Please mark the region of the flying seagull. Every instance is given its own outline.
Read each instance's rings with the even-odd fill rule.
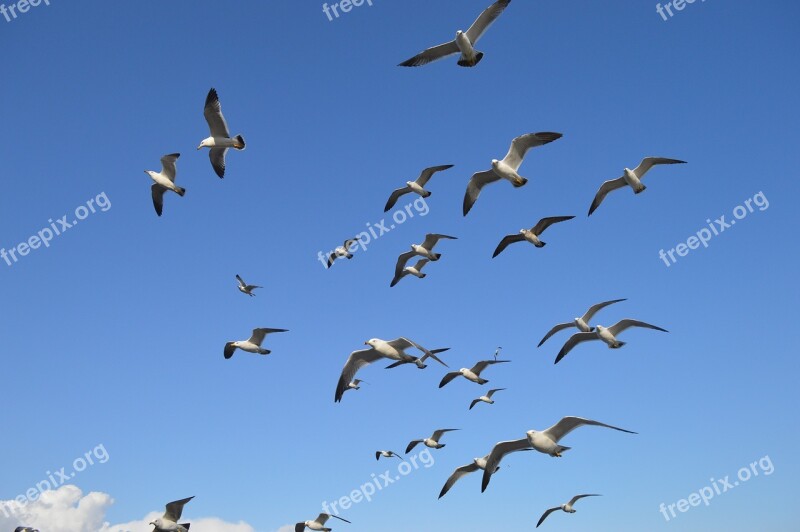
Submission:
[[[412,266],[404,266],[400,272],[395,274],[395,276],[391,282],[389,287],[394,287],[398,282],[408,275],[412,275],[421,279],[425,278],[427,274],[421,272],[422,268],[429,262],[429,259],[424,258],[419,260]]]
[[[470,369],[462,368],[455,372],[447,373],[441,381],[439,385],[439,389],[443,387],[451,381],[459,376],[462,376],[472,382],[482,385],[490,381],[480,377],[481,372],[489,366],[494,364],[510,362],[509,360],[485,360],[477,363]]]
[[[576,511],[572,506],[580,499],[586,497],[601,496],[598,494],[585,494],[574,496],[570,501],[557,507],[551,508],[545,511],[539,520],[536,526],[538,528],[547,517],[552,513],[556,511],[561,510],[567,513],[575,513]]]
[[[460,52],[460,57],[457,65],[464,67],[473,67],[479,63],[484,54],[474,49],[478,41],[488,28],[500,15],[509,4],[511,0],[498,0],[482,12],[469,29],[465,32],[458,30],[455,39],[440,45],[427,49],[415,56],[403,62],[399,66],[414,67],[426,64]]]
[[[335,515],[325,513],[321,513],[315,520],[311,521],[300,522],[295,525],[295,532],[302,532],[307,528],[313,531],[318,531],[329,532],[333,529],[324,526],[327,521],[332,517],[347,523],[351,523],[351,522]]]
[[[271,351],[260,347],[266,335],[273,333],[288,332],[288,330],[283,329],[261,328],[257,328],[253,330],[252,335],[248,340],[242,341],[230,341],[225,344],[224,353],[225,359],[230,359],[237,348],[250,353],[265,355],[270,354]]]
[[[378,460],[382,457],[386,458],[395,457],[399,458],[402,462],[403,461],[405,460],[401,456],[396,453],[392,451],[382,450],[380,450],[375,453],[376,460]]]
[[[423,188],[431,178],[434,173],[448,169],[453,167],[453,165],[442,165],[424,169],[416,181],[407,181],[405,187],[399,188],[393,191],[388,200],[385,206],[384,212],[389,211],[396,203],[399,198],[404,195],[410,193],[415,193],[424,198],[430,197],[431,193]]]
[[[418,358],[406,353],[406,349],[413,347],[418,349],[444,366],[448,366],[435,355],[415,342],[403,337],[388,341],[374,338],[364,342],[370,348],[351,352],[344,366],[338,382],[335,394],[335,402],[340,402],[344,393],[348,388],[349,384],[361,368],[383,358],[411,363],[415,363]]]
[[[538,238],[550,225],[561,222],[573,219],[575,216],[558,216],[556,217],[549,217],[541,219],[535,226],[530,229],[521,229],[518,233],[505,236],[498,245],[493,254],[492,258],[497,257],[509,244],[525,241],[527,241],[539,248],[543,247],[547,244]]]
[[[149,523],[155,526],[154,532],[188,532],[190,524],[186,523],[182,524],[177,524],[181,517],[184,505],[191,501],[194,497],[187,498],[171,502],[166,505],[166,510],[163,517]]]
[[[151,188],[153,203],[158,216],[162,216],[163,204],[163,196],[166,191],[170,190],[176,193],[180,196],[184,196],[185,189],[174,184],[176,176],[176,162],[180,155],[179,153],[164,155],[161,159],[162,169],[159,174],[153,171],[145,170],[145,173],[149,175],[154,182]]]
[[[349,383],[346,390],[344,391],[351,390],[360,390],[360,386],[362,383],[367,384],[369,384],[364,381],[359,379],[354,379],[353,381]]]
[[[359,240],[355,239],[349,239],[344,242],[343,246],[338,247],[329,255],[327,263],[327,267],[330,268],[337,259],[341,258],[352,259],[354,255],[350,251],[351,247]]]
[[[647,189],[640,181],[648,171],[655,165],[670,164],[684,164],[687,162],[681,160],[657,157],[645,157],[636,168],[632,170],[625,168],[621,177],[604,182],[600,187],[590,207],[589,216],[596,210],[603,201],[608,193],[629,185],[636,195]]]
[[[667,330],[644,322],[632,319],[624,319],[607,328],[597,324],[595,331],[589,332],[581,332],[573,334],[564,345],[556,357],[554,364],[556,364],[563,358],[578,344],[585,341],[596,340],[600,340],[606,343],[609,348],[615,349],[624,346],[626,342],[621,342],[616,339],[617,335],[628,328],[633,327],[648,328],[664,332],[668,332]]]
[[[394,286],[404,275],[403,274],[406,264],[413,256],[420,256],[431,261],[439,261],[441,254],[431,252],[439,240],[444,239],[458,239],[455,237],[441,234],[427,233],[424,241],[420,244],[411,244],[411,250],[399,255],[396,265],[394,278],[390,286]],[[418,262],[413,268],[419,273],[417,266],[421,268],[424,264],[422,265]]]
[[[404,365],[412,363],[416,365],[418,369],[425,369],[428,365],[424,363],[428,358],[433,356],[442,352],[448,351],[451,348],[443,348],[439,349],[434,349],[427,352],[421,357],[410,362],[408,361],[402,360],[392,363],[384,369],[392,369],[402,365]]]
[[[491,163],[492,169],[476,173],[470,179],[464,198],[463,207],[463,215],[466,216],[478,198],[483,187],[488,184],[504,179],[508,180],[517,188],[526,184],[528,180],[518,174],[518,170],[528,150],[554,141],[562,137],[561,133],[542,132],[538,133],[529,133],[513,139],[509,151],[501,162],[493,158]]]
[[[592,306],[580,317],[571,322],[562,323],[555,326],[543,337],[537,347],[541,347],[551,336],[560,331],[572,327],[576,327],[582,332],[590,332],[595,330],[595,328],[589,325],[589,322],[596,313],[607,306],[627,300],[625,299],[617,299],[599,303]]]
[[[500,391],[505,390],[505,387],[500,389],[493,389],[489,390],[487,394],[478,398],[473,400],[470,405],[469,410],[471,410],[476,404],[480,402],[484,402],[488,404],[493,404],[496,402],[492,399],[493,393]]]
[[[434,432],[431,437],[417,440],[412,440],[408,445],[405,451],[405,454],[409,454],[417,445],[421,443],[430,448],[437,449],[443,448],[446,445],[439,442],[445,432],[456,431],[461,429],[439,429]]]
[[[236,278],[238,282],[238,287],[239,291],[249,296],[254,297],[255,295],[252,290],[263,287],[256,285],[250,285],[246,284],[242,278],[237,274]]]
[[[224,178],[225,170],[225,157],[229,147],[238,150],[244,150],[246,144],[241,134],[231,138],[228,126],[221,110],[221,105],[216,90],[212,87],[207,96],[204,108],[204,115],[210,130],[210,136],[202,140],[197,149],[201,150],[204,146],[210,148],[209,156],[214,171],[220,178]]]
[[[530,430],[526,432],[526,437],[518,440],[505,441],[497,443],[489,454],[483,476],[482,485],[482,493],[487,488],[492,474],[503,457],[510,453],[530,448],[553,457],[561,457],[563,453],[571,448],[562,446],[557,443],[575,429],[585,425],[598,426],[608,428],[627,433],[636,434],[635,432],[609,425],[596,421],[578,417],[567,416],[551,427],[543,431]]]
[[[448,478],[439,495],[441,499],[461,477],[479,470],[484,470],[486,466],[486,462],[489,457],[489,454],[481,458],[474,458],[473,462],[456,468],[449,478]],[[500,468],[499,466],[495,468],[495,474]],[[523,451],[529,451],[533,449],[520,449]]]

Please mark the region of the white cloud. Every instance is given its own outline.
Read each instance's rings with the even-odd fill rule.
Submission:
[[[12,530],[19,525],[32,526],[47,532],[152,532],[151,521],[161,516],[163,512],[151,512],[141,519],[127,523],[112,525],[105,521],[106,512],[114,502],[110,495],[98,492],[91,492],[85,496],[77,486],[65,485],[56,490],[43,492],[40,498],[23,506],[14,501],[0,501],[0,530]],[[254,528],[245,522],[229,523],[213,518],[185,519],[190,522],[192,532],[255,532]]]
[[[295,528],[295,525],[292,525],[288,524],[279,528],[276,532],[294,532]]]

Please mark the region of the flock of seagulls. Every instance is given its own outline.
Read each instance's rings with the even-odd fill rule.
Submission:
[[[523,438],[497,442],[487,454],[455,469],[446,481],[439,494],[440,499],[464,476],[482,470],[481,492],[485,491],[492,477],[500,468],[500,462],[509,455],[521,451],[535,451],[557,458],[570,448],[559,443],[572,431],[582,426],[595,426],[631,434],[635,432],[582,417],[566,416],[545,431],[528,430]],[[412,364],[419,369],[426,369],[429,358],[448,369],[448,365],[437,356],[450,348],[429,350],[408,338],[400,337],[392,340],[373,338],[365,342],[367,348],[351,352],[344,365],[336,386],[334,400],[338,404],[346,391],[360,390],[365,381],[354,378],[359,370],[382,359],[392,362],[385,369]],[[490,169],[473,173],[468,182],[463,201],[462,215],[466,216],[473,208],[485,186],[504,180],[516,188],[526,185],[529,179],[520,175],[520,168],[529,151],[563,138],[561,132],[537,132],[516,136],[503,160],[492,159]],[[427,49],[398,65],[415,68],[458,53],[458,66],[475,67],[485,55],[475,48],[479,40],[510,4],[512,0],[497,0],[482,12],[466,31],[458,30],[454,39]],[[564,344],[555,359],[556,364],[580,343],[598,339],[614,350],[626,344],[616,337],[628,328],[635,327],[667,332],[663,328],[627,317],[608,327],[590,324],[597,312],[626,299],[615,299],[592,305],[581,317],[553,326],[539,342],[538,348],[559,331],[572,328],[578,329]],[[212,169],[219,178],[225,177],[227,155],[230,149],[240,151],[246,148],[244,136],[231,134],[216,89],[210,88],[202,112],[209,128],[209,136],[201,141],[196,150],[208,148]],[[429,232],[421,243],[414,244],[397,258],[391,288],[407,276],[426,278],[423,268],[430,262],[438,262],[442,255],[434,250],[441,240],[458,240],[453,236]],[[646,189],[641,180],[653,166],[686,163],[680,160],[660,157],[645,157],[634,170],[625,168],[621,177],[604,182],[597,192],[587,215],[592,215],[609,193],[627,186],[637,195]],[[157,215],[162,217],[165,193],[171,191],[183,198],[186,190],[176,184],[178,152],[161,157],[161,172],[145,171],[152,180],[152,200]],[[572,220],[575,216],[553,216],[540,219],[533,227],[502,237],[491,258],[496,257],[512,244],[526,241],[539,249],[546,245],[540,236],[552,225]],[[454,168],[452,164],[424,168],[417,179],[392,191],[384,207],[384,212],[391,210],[403,196],[411,193],[425,199],[432,194],[426,187],[435,174]],[[268,334],[287,332],[286,329],[256,328],[249,339],[224,343],[224,359],[231,359],[237,349],[250,353],[266,355],[271,352],[261,346]],[[489,383],[481,374],[489,367],[511,361],[497,359],[501,348],[497,347],[493,360],[481,360],[471,367],[445,373],[439,384],[440,389],[459,377],[480,385]],[[156,532],[188,532],[189,523],[179,524],[184,505],[190,501],[190,497],[166,504],[164,516],[150,523]],[[321,513],[313,520],[298,522],[294,531],[331,531],[326,525],[331,518],[347,523],[351,522],[336,515]],[[410,441],[405,450],[406,455],[420,444],[432,449],[442,449],[446,445],[440,441],[446,433],[459,429],[437,429],[429,437]],[[353,249],[359,241],[350,237],[327,257],[328,270],[339,259],[353,259]],[[572,514],[577,500],[599,494],[575,495],[569,502],[546,510],[535,526],[540,526],[550,514],[559,510]],[[494,404],[493,395],[507,388],[495,388],[471,401],[469,411],[479,403]],[[251,298],[261,286],[246,283],[237,273],[238,290]],[[375,460],[404,457],[390,450],[377,450]],[[19,527],[15,532],[39,532],[29,528]]]

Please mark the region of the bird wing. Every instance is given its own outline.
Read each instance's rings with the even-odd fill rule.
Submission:
[[[504,389],[492,389],[491,391],[490,389],[486,395],[488,398],[491,398],[494,393],[499,391],[506,390]]]
[[[502,161],[511,167],[517,172],[528,150],[554,141],[562,137],[562,134],[550,132],[541,132],[537,133],[530,133],[514,138],[508,152]]]
[[[395,269],[395,276],[398,280],[409,259],[417,255],[414,251],[407,251],[407,252],[400,254],[397,261]]]
[[[193,496],[187,498],[171,502],[166,505],[166,511],[163,518],[171,521],[177,522],[181,517],[184,505],[190,501],[194,498]]]
[[[445,375],[441,381],[439,385],[439,389],[443,387],[457,377],[461,375],[460,372],[450,372]]]
[[[417,347],[416,343],[404,337],[399,337],[399,338],[388,341],[386,343],[398,350],[403,350],[412,347]]]
[[[260,346],[263,340],[266,335],[271,333],[288,332],[288,330],[282,329],[262,328],[254,329],[252,335],[248,341],[252,343]]]
[[[469,408],[470,411],[477,403],[481,402],[480,397],[479,399],[475,399],[471,401]]]
[[[596,421],[584,418],[568,416],[561,419],[559,422],[542,432],[551,438],[554,442],[558,443],[562,438],[577,428],[586,425],[599,426],[633,434],[637,434],[635,432],[609,425]]]
[[[236,278],[240,286],[244,288],[246,287],[246,284],[242,278],[241,278],[237,273]]]
[[[304,521],[299,523],[296,523],[295,528],[295,532],[304,532],[306,528]]]
[[[579,332],[572,335],[563,346],[556,358],[554,364],[556,364],[562,359],[578,344],[585,341],[596,340],[600,338],[593,332]]]
[[[504,237],[500,242],[493,253],[492,258],[494,258],[505,250],[510,244],[520,242],[525,240],[524,236],[518,233],[516,234],[511,234]]]
[[[637,320],[631,319],[622,319],[615,324],[609,327],[608,329],[611,334],[615,336],[625,330],[631,327],[637,327],[653,329],[664,332],[668,332],[667,330],[660,327]]]
[[[166,176],[170,181],[174,182],[176,175],[176,161],[180,156],[179,152],[163,156],[160,160],[162,165],[162,174]]]
[[[410,453],[413,448],[424,440],[412,440],[408,445],[405,451],[406,454]]]
[[[624,301],[627,299],[617,299],[596,304],[590,307],[582,317],[582,320],[588,323],[598,311],[612,304]]]
[[[162,216],[163,206],[163,196],[167,189],[161,185],[157,184],[153,184],[151,187],[151,193],[154,207],[156,212],[158,216]]]
[[[477,471],[479,468],[474,462],[457,468],[453,472],[444,485],[439,495],[439,498],[443,497],[452,487],[459,479],[466,475]]]
[[[573,219],[576,216],[557,216],[555,217],[549,217],[543,218],[530,230],[537,236],[541,234],[551,225]]]
[[[351,522],[345,519],[335,515],[330,514],[329,517],[332,517],[340,520],[347,523],[351,523]]]
[[[359,369],[380,359],[383,356],[375,350],[371,348],[370,349],[360,350],[352,352],[348,358],[344,366],[339,380],[337,386],[335,396],[335,401],[340,403],[343,393],[348,389],[348,385],[352,380]]]
[[[547,517],[552,513],[561,509],[560,507],[555,507],[547,510],[546,510],[540,518],[536,526],[538,528]]]
[[[575,504],[579,499],[587,497],[598,496],[602,496],[599,494],[580,494],[582,495],[577,495],[572,498],[568,503],[570,506]]]
[[[419,260],[414,264],[413,268],[419,272],[421,272],[422,268],[429,262],[429,259],[424,258]]]
[[[474,365],[470,370],[478,376],[487,366],[499,363],[503,363],[510,362],[509,360],[488,360],[484,361],[480,361]]]
[[[429,350],[419,344],[414,342],[413,345],[425,354],[419,359],[423,361],[430,357],[445,367],[450,367],[435,355],[447,351],[451,348],[443,348],[439,349]]]
[[[457,237],[447,235],[439,234],[434,234],[430,233],[426,235],[425,239],[422,243],[421,246],[427,250],[431,251],[438,241],[442,239],[457,239]]]
[[[392,192],[385,206],[384,211],[385,212],[389,211],[396,203],[399,198],[404,195],[412,192],[411,188],[407,186],[397,189]]]
[[[466,216],[478,198],[483,187],[488,184],[502,179],[491,170],[488,171],[480,172],[473,174],[467,186],[463,203],[463,215]]]
[[[224,178],[225,170],[225,158],[228,148],[211,148],[209,151],[209,155],[210,161],[215,172],[220,178]]]
[[[236,348],[233,344],[233,342],[227,342],[225,345],[224,351],[224,355],[225,359],[230,359],[233,355],[236,349]]]
[[[687,162],[681,160],[657,157],[645,157],[637,167],[632,171],[640,180],[654,165],[669,164],[684,164]]]
[[[350,238],[352,239],[347,239],[343,244],[345,251],[350,252],[350,248],[357,242],[358,242],[358,239],[356,239]]]
[[[225,119],[222,113],[221,106],[216,90],[212,87],[207,96],[204,108],[204,116],[209,126],[211,136],[218,137],[230,138],[229,130]]]
[[[435,441],[439,441],[443,434],[447,432],[461,430],[459,429],[439,429],[434,432],[431,438]]]
[[[486,460],[486,466],[484,470],[482,482],[482,492],[485,490],[489,483],[492,474],[496,471],[497,467],[501,461],[507,454],[527,449],[531,446],[527,438],[523,438],[518,440],[513,440],[500,442],[495,445]]]
[[[555,326],[544,336],[537,346],[537,347],[541,347],[546,341],[548,339],[553,335],[558,332],[564,329],[576,326],[571,322],[567,323],[562,323]]]
[[[511,0],[498,0],[483,11],[466,32],[466,36],[472,44],[474,46],[488,28],[502,13],[509,4]]]
[[[454,39],[448,42],[426,49],[413,57],[399,64],[398,66],[413,67],[425,65],[429,63],[460,52],[460,51]]]
[[[623,176],[618,178],[606,181],[600,186],[590,207],[589,214],[590,215],[596,210],[603,201],[608,193],[626,186],[627,184]]]
[[[453,167],[454,165],[450,164],[448,165],[443,165],[431,167],[424,169],[419,176],[416,181],[417,184],[424,187],[431,178],[434,173],[448,169]]]

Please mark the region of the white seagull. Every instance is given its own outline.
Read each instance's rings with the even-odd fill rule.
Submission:
[[[352,259],[354,255],[350,251],[351,247],[359,240],[355,239],[349,239],[344,242],[343,246],[338,247],[329,255],[327,263],[327,267],[330,268],[337,259],[341,258]]]
[[[463,368],[455,372],[447,373],[441,381],[439,385],[439,389],[443,387],[451,381],[459,376],[462,376],[470,381],[481,385],[485,384],[489,381],[480,377],[481,372],[489,366],[494,364],[510,362],[509,360],[486,360],[476,363],[471,369]]]
[[[470,179],[464,198],[463,207],[463,215],[466,216],[478,198],[483,187],[488,184],[504,179],[508,180],[517,188],[526,184],[528,180],[518,174],[518,170],[528,150],[554,141],[562,137],[561,133],[543,132],[525,134],[513,139],[509,150],[504,159],[500,161],[493,159],[491,163],[492,169],[476,173]]]
[[[349,384],[361,368],[383,358],[411,363],[415,363],[418,358],[406,353],[405,350],[412,347],[416,348],[446,367],[448,366],[431,352],[407,338],[401,337],[390,341],[374,338],[365,342],[369,347],[368,349],[353,351],[348,358],[344,366],[338,382],[335,394],[335,402],[340,402],[344,393],[348,388]]]
[[[265,355],[270,354],[270,350],[261,348],[261,345],[266,335],[272,333],[289,332],[284,329],[260,328],[253,329],[252,335],[248,340],[240,341],[230,341],[225,344],[224,353],[225,359],[230,359],[237,348],[250,353]]]
[[[376,460],[378,460],[382,457],[386,458],[395,457],[399,458],[402,461],[404,461],[404,458],[396,453],[392,451],[382,450],[380,450],[375,453]]]
[[[552,513],[556,511],[561,510],[567,513],[575,513],[576,511],[572,506],[580,499],[586,497],[600,496],[600,494],[583,494],[574,496],[570,501],[557,507],[551,508],[545,511],[539,520],[536,526],[538,528],[547,517]]]
[[[246,284],[242,278],[237,274],[236,278],[238,282],[238,287],[239,291],[253,298],[255,295],[252,290],[263,287],[256,285],[250,285]]]
[[[415,56],[403,62],[399,66],[414,67],[423,65],[454,54],[461,53],[458,65],[464,67],[473,67],[479,63],[484,54],[474,49],[478,41],[488,28],[500,15],[509,4],[511,0],[498,0],[482,12],[469,29],[465,32],[458,30],[455,39],[440,45],[427,49]]]
[[[603,201],[608,193],[626,186],[630,186],[634,193],[638,194],[645,190],[646,186],[640,181],[648,171],[655,165],[670,164],[684,164],[687,162],[681,160],[657,157],[645,157],[636,168],[632,170],[625,168],[621,177],[604,182],[599,189],[590,207],[589,216],[596,210]]]
[[[176,193],[180,196],[184,196],[185,192],[184,188],[178,186],[174,183],[176,176],[176,162],[180,155],[179,153],[175,153],[166,155],[161,158],[162,170],[159,174],[153,171],[145,170],[145,172],[154,182],[151,189],[153,203],[158,216],[162,216],[163,204],[163,196],[166,191],[170,190]]]
[[[488,404],[493,404],[496,402],[492,398],[493,394],[496,392],[505,390],[505,387],[500,389],[493,389],[489,390],[487,394],[473,400],[470,405],[469,410],[471,410],[476,404],[480,402],[484,402]]]
[[[636,327],[652,329],[664,332],[668,332],[666,329],[640,321],[632,319],[624,319],[607,328],[598,324],[593,332],[581,332],[573,334],[564,345],[556,357],[554,364],[556,364],[563,358],[578,344],[585,341],[600,340],[606,343],[609,348],[615,349],[624,346],[626,342],[621,342],[616,339],[616,336],[625,330],[631,327]]]
[[[473,462],[456,468],[446,482],[439,494],[439,498],[442,498],[452,487],[456,482],[466,475],[480,470],[484,470],[486,466],[486,462],[489,457],[489,454],[481,458],[474,458]],[[499,464],[495,469],[495,473],[500,469]],[[519,449],[522,451],[529,451],[533,449]]]
[[[543,247],[547,244],[538,238],[547,228],[553,224],[563,222],[575,218],[575,216],[558,216],[556,217],[549,217],[541,219],[535,226],[530,229],[521,229],[518,233],[505,236],[498,245],[493,254],[492,259],[505,250],[508,245],[519,242],[527,241],[535,246],[539,248]]]
[[[412,275],[421,279],[425,278],[427,274],[421,272],[422,268],[429,262],[429,259],[425,258],[419,260],[412,266],[404,266],[402,270],[398,273],[396,272],[395,276],[391,282],[389,287],[394,287],[398,282],[408,275]]]
[[[325,513],[321,513],[315,520],[311,521],[300,522],[295,525],[295,532],[303,532],[307,526],[309,530],[316,531],[329,532],[333,529],[324,526],[327,521],[332,517],[347,523],[351,523],[351,522],[335,515]]]
[[[483,476],[482,485],[482,493],[487,488],[492,474],[503,457],[510,453],[530,448],[553,457],[561,457],[562,453],[571,448],[557,444],[560,440],[575,429],[585,425],[598,426],[633,434],[637,434],[631,431],[602,423],[597,421],[571,416],[567,416],[551,427],[543,431],[530,430],[526,432],[526,437],[518,440],[505,441],[497,443],[489,454]]]
[[[461,429],[439,429],[434,432],[431,437],[417,440],[412,440],[408,445],[405,451],[405,454],[409,454],[417,445],[421,443],[430,448],[437,449],[445,447],[445,444],[438,443],[445,432],[456,431]]]
[[[592,306],[580,317],[576,318],[571,322],[562,323],[555,326],[545,335],[537,346],[539,347],[548,340],[551,336],[560,331],[572,327],[576,327],[582,332],[590,332],[595,330],[595,328],[589,325],[589,322],[596,313],[607,306],[627,300],[625,299],[617,299],[599,303]]]
[[[442,165],[424,169],[418,178],[414,181],[407,181],[406,186],[395,190],[392,192],[385,206],[384,212],[389,211],[396,203],[399,198],[404,195],[410,193],[415,193],[424,198],[430,197],[431,193],[423,188],[431,178],[434,173],[448,169],[453,167],[453,165]]]
[[[184,505],[191,501],[194,497],[187,498],[171,502],[166,505],[166,510],[163,516],[148,524],[156,526],[153,532],[188,532],[190,524],[177,524],[181,517]]]
[[[442,348],[438,349],[434,349],[426,352],[423,356],[412,361],[411,362],[403,360],[395,362],[386,367],[385,369],[392,369],[402,365],[404,365],[412,363],[416,365],[418,369],[425,369],[428,365],[424,363],[428,358],[433,356],[442,352],[448,351],[451,348]]]
[[[227,123],[221,111],[221,105],[216,90],[212,87],[207,96],[204,108],[204,115],[210,130],[210,136],[202,140],[197,149],[199,150],[205,147],[210,148],[209,156],[214,171],[221,179],[225,176],[225,157],[229,147],[238,150],[244,150],[246,144],[241,134],[231,138]]]
[[[394,277],[391,286],[393,286],[404,276],[403,273],[407,262],[414,256],[421,256],[431,261],[439,261],[441,254],[431,252],[439,240],[444,239],[458,239],[456,237],[440,234],[427,233],[424,241],[420,244],[411,244],[411,250],[399,255],[396,265]],[[414,267],[416,271],[417,266],[422,267],[418,262]],[[420,273],[418,269],[416,273]]]

